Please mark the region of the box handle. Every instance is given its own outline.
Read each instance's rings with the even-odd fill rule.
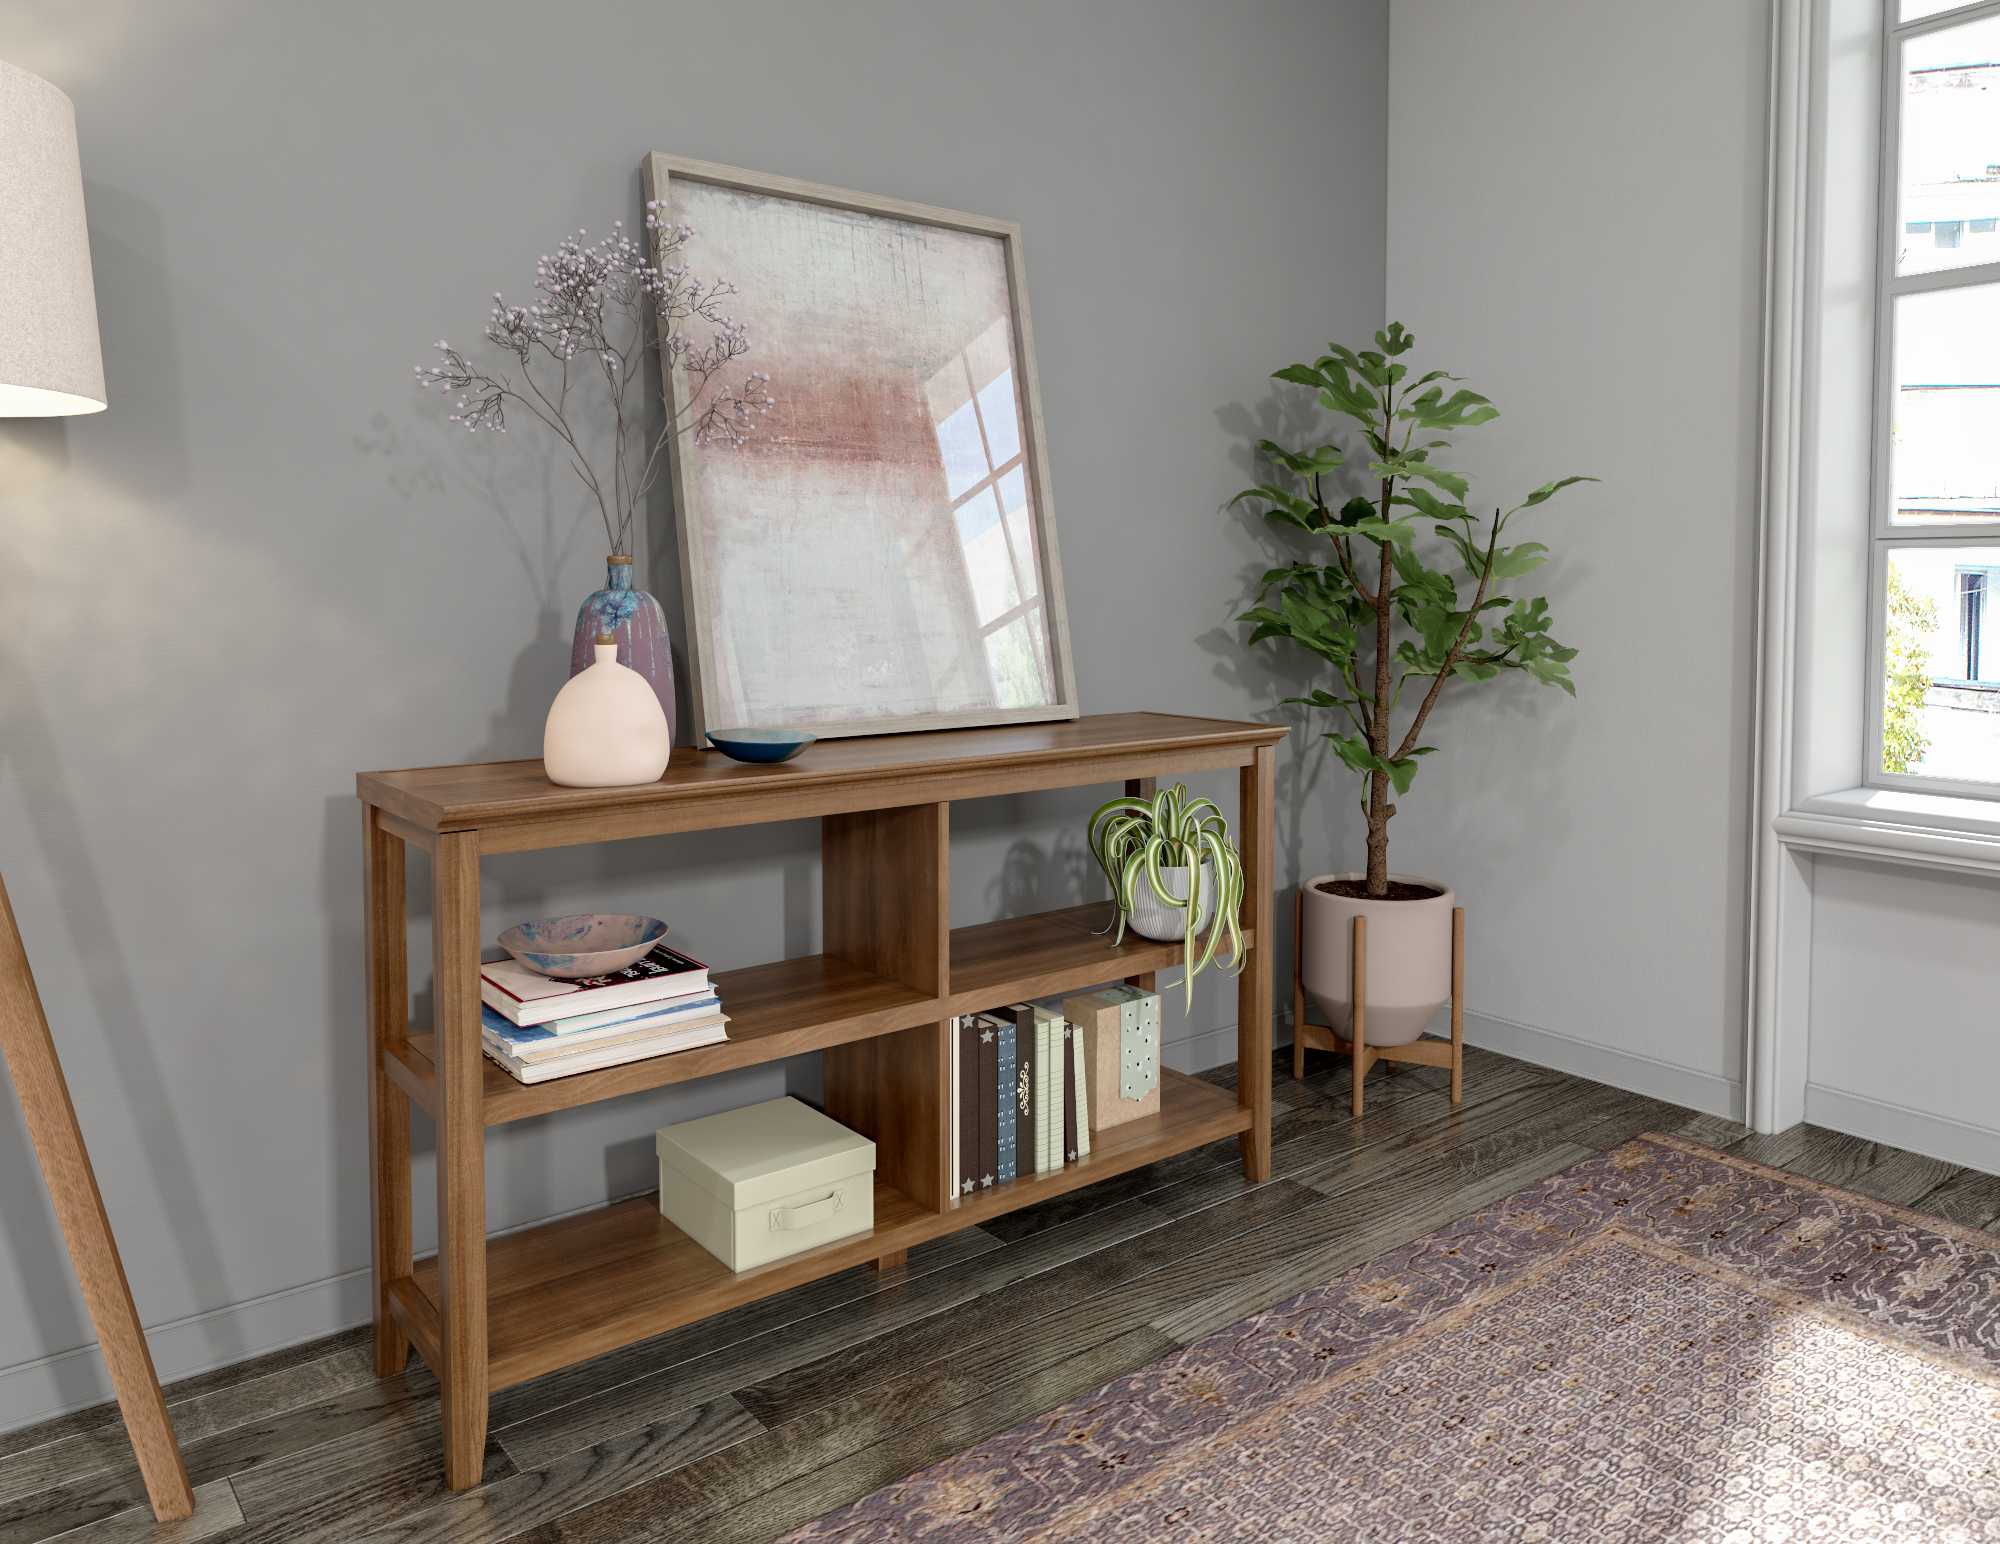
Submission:
[[[806,1229],[824,1222],[838,1213],[843,1207],[842,1192],[835,1190],[819,1200],[798,1206],[773,1208],[769,1214],[769,1229],[772,1233]]]

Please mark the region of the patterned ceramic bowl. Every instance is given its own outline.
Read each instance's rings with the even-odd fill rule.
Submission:
[[[750,763],[773,763],[786,761],[814,743],[816,737],[806,731],[783,729],[743,727],[709,731],[707,736],[714,746],[732,759]]]
[[[538,973],[563,980],[610,974],[636,962],[653,949],[669,930],[661,919],[629,914],[576,914],[528,922],[506,930],[498,941],[517,962]]]

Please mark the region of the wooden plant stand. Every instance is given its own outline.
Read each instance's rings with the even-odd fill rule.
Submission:
[[[1358,1119],[1364,1112],[1364,1085],[1367,1072],[1377,1061],[1449,1067],[1450,1073],[1450,1103],[1456,1107],[1462,1099],[1463,1032],[1462,1025],[1463,983],[1464,907],[1452,908],[1450,1040],[1424,1038],[1396,1047],[1366,1045],[1366,917],[1353,917],[1350,957],[1350,993],[1353,1006],[1353,1036],[1347,1038],[1329,1026],[1307,1020],[1302,974],[1303,894],[1295,896],[1293,1022],[1293,1077],[1301,1081],[1305,1073],[1305,1054],[1308,1049],[1326,1050],[1352,1057],[1351,1113]]]
[[[1060,723],[825,741],[785,765],[746,767],[711,752],[678,751],[659,783],[624,789],[558,789],[533,761],[362,774],[372,1078],[370,1100],[377,1373],[396,1374],[414,1344],[441,1383],[446,1481],[457,1490],[479,1481],[491,1392],[858,1264],[899,1265],[910,1246],[1184,1151],[1235,1135],[1247,1177],[1269,1178],[1274,747],[1284,727],[1130,713]],[[958,1198],[949,1195],[948,1027],[952,1016],[1117,980],[1145,980],[1180,961],[1181,947],[1135,937],[1111,943],[1108,903],[954,928],[949,915],[949,820],[952,801],[1111,782],[1143,796],[1157,775],[1237,769],[1247,959],[1238,983],[1238,1078],[1234,1093],[1163,1068],[1160,1112],[1102,1133],[1086,1160]],[[523,1086],[481,1055],[479,864],[483,855],[812,818],[822,823],[822,953],[715,973],[731,1036],[725,1044]],[[661,1217],[650,1195],[487,1240],[483,1141],[487,1127],[812,1051],[823,1054],[826,1112],[877,1142],[874,1232],[735,1274]],[[432,858],[435,1031],[412,1030],[406,944],[406,848],[414,844]],[[410,1106],[436,1121],[439,1251],[412,1258]]]
[[[154,1516],[162,1523],[191,1516],[194,1505],[190,1484],[42,1005],[4,884],[0,880],[0,1048],[19,1099],[32,1144],[97,1335]]]

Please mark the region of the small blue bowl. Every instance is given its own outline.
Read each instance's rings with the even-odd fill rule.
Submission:
[[[746,727],[708,731],[707,739],[723,754],[741,762],[771,764],[788,760],[812,744],[816,738],[813,734],[797,730]]]
[[[611,974],[637,962],[652,950],[669,930],[664,920],[633,914],[573,914],[520,924],[500,934],[499,943],[518,963],[539,974],[561,979],[579,979]]]

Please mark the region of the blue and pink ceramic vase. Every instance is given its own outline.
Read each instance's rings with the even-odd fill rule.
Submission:
[[[664,712],[671,742],[676,723],[671,645],[662,608],[650,593],[633,588],[631,556],[613,553],[607,560],[607,587],[591,594],[580,608],[574,634],[570,673],[572,677],[593,665],[598,634],[609,634],[617,640],[617,661],[638,673],[652,686]]]

